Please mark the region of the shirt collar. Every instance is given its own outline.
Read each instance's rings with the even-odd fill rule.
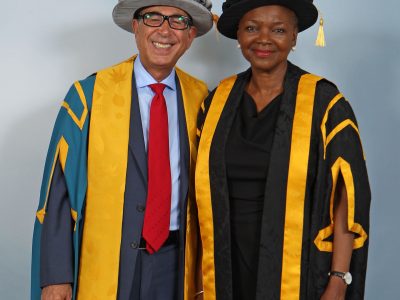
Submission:
[[[140,59],[140,55],[137,55],[139,56],[135,59],[134,66],[134,71],[136,82],[137,88],[141,88],[146,87],[151,84],[157,83],[157,82],[152,76],[144,67]],[[168,87],[173,90],[176,90],[175,69],[173,68],[171,72],[165,79],[160,82],[164,84]]]

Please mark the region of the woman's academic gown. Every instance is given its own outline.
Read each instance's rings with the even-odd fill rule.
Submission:
[[[271,151],[266,184],[259,245],[256,299],[301,299],[308,300],[319,299],[327,285],[331,269],[333,232],[333,205],[336,183],[341,173],[346,186],[348,202],[348,230],[355,234],[350,271],[354,279],[347,291],[346,299],[363,299],[367,261],[369,222],[370,192],[364,156],[356,119],[348,102],[332,82],[308,73],[289,63],[284,83],[284,89],[277,118]],[[198,134],[200,138],[195,178],[196,182],[196,196],[202,251],[202,279],[205,299],[233,299],[231,253],[232,249],[229,194],[226,167],[226,144],[245,86],[251,75],[251,70],[242,73],[223,80],[204,102],[198,120]]]

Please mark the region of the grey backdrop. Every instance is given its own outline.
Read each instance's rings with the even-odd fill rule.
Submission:
[[[34,1],[15,0],[0,2],[0,122],[0,299],[28,299],[30,279],[31,236],[44,162],[52,127],[63,97],[73,81],[84,78],[95,71],[125,59],[135,52],[133,37],[114,25],[111,18],[111,12],[116,0],[56,1],[44,0]],[[373,198],[371,213],[370,251],[367,279],[366,299],[398,299],[400,262],[399,219],[400,206],[398,192],[400,181],[399,136],[400,114],[400,38],[397,12],[400,6],[397,0],[374,1],[370,0],[319,0],[314,1],[324,14],[326,27],[327,47],[323,49],[313,46],[317,30],[317,25],[299,36],[297,50],[289,56],[293,62],[336,83],[352,104],[358,118],[367,159]],[[212,32],[198,39],[180,62],[180,66],[206,81],[213,89],[220,79],[247,67],[234,42]],[[214,12],[219,14],[222,1],[214,1]]]

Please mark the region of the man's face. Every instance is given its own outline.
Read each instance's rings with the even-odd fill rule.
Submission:
[[[196,30],[194,27],[190,27],[184,30],[171,29],[166,19],[160,27],[150,27],[144,24],[142,20],[133,19],[133,33],[134,31],[137,46],[141,59],[142,63],[146,69],[155,79],[160,81],[167,76],[180,58],[190,46],[196,35]],[[154,6],[143,9],[140,13],[140,15],[151,12],[155,12],[166,16],[179,15],[188,17],[188,14],[184,11],[178,8],[166,6]]]

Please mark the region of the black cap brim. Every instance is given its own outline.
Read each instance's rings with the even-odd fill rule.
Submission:
[[[293,11],[296,15],[298,19],[298,28],[299,32],[303,31],[315,24],[318,18],[318,11],[312,2],[301,0],[246,0],[234,4],[228,8],[225,9],[219,19],[217,25],[218,31],[225,36],[232,39],[237,39],[237,32],[239,23],[242,17],[248,12],[256,8],[269,5],[278,5],[283,6]]]

